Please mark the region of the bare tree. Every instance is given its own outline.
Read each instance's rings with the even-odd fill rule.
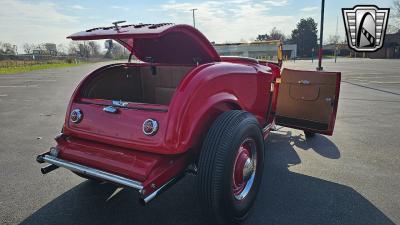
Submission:
[[[90,41],[87,43],[89,48],[90,54],[90,55],[96,57],[94,56],[99,56],[100,54],[100,46],[97,42],[93,41]]]
[[[400,32],[400,0],[393,0],[393,4],[391,14],[391,19],[389,19],[389,21],[388,32],[391,33]]]
[[[114,43],[113,48],[111,50],[113,56],[117,58],[120,58],[124,56],[123,46],[122,46],[118,43]]]
[[[340,36],[338,35],[330,35],[328,38],[328,44],[335,44],[339,43],[340,39]]]
[[[279,40],[284,41],[286,38],[283,32],[275,27],[273,27],[273,29],[271,31],[269,37],[270,35],[270,40]]]
[[[105,58],[109,58],[120,59],[128,57],[129,53],[129,51],[125,51],[124,47],[120,44],[117,42],[111,41],[109,45],[108,43],[107,51],[104,56]],[[107,40],[106,43],[108,42]]]
[[[90,49],[89,45],[85,42],[81,43],[79,45],[79,52],[82,57],[89,58],[90,56]]]
[[[269,34],[262,34],[257,36],[256,40],[259,41],[276,40],[286,41],[286,37],[283,32],[278,29],[275,27],[273,27]]]
[[[26,54],[31,54],[34,49],[35,49],[35,45],[34,44],[26,43],[23,45],[23,49]]]
[[[57,46],[57,50],[59,55],[66,55],[67,53],[67,47],[63,44],[58,44]]]
[[[4,43],[0,42],[0,54],[16,54],[15,49],[13,45],[9,43]]]
[[[75,42],[71,41],[68,46],[68,50],[67,51],[69,55],[74,55],[79,54],[79,46],[78,42]]]
[[[46,51],[46,47],[44,43],[40,43],[42,44],[37,44],[35,47],[35,49],[42,51]]]

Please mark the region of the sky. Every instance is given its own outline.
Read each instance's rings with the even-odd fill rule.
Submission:
[[[110,26],[113,21],[126,20],[128,24],[145,23],[155,23],[170,22],[180,24],[193,24],[191,8],[197,8],[196,15],[196,26],[209,40],[218,43],[246,41],[255,39],[258,34],[264,34],[270,31],[274,26],[288,36],[301,18],[313,17],[319,25],[320,21],[320,10],[321,0],[208,0],[202,1],[194,0],[140,1],[74,0],[0,0],[0,41],[12,43],[17,45],[20,53],[22,53],[22,44],[27,43],[47,43],[68,44],[67,36],[73,33],[91,28],[102,26]],[[326,41],[330,35],[335,35],[338,23],[338,33],[344,40],[345,32],[340,8],[350,8],[358,4],[374,4],[380,7],[392,7],[392,0],[326,0],[325,7],[324,40]]]

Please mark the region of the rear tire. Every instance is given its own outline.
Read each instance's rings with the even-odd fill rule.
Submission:
[[[256,119],[250,113],[237,110],[222,113],[213,124],[208,132],[203,144],[198,163],[198,171],[197,182],[198,194],[203,210],[217,222],[220,224],[236,224],[242,222],[247,217],[256,198],[261,182],[264,163],[264,141],[261,129]]]

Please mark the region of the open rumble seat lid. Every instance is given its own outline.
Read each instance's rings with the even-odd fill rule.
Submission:
[[[118,42],[130,51],[140,60],[145,62],[175,64],[199,64],[220,61],[220,57],[214,48],[205,36],[196,29],[188,25],[176,25],[169,23],[162,23],[160,24],[147,24],[127,25],[95,28],[73,34],[68,37],[73,40],[89,40],[112,39]]]

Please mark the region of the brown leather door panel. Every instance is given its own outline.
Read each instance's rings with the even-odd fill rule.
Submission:
[[[318,86],[310,85],[305,85],[289,84],[289,96],[295,100],[314,101],[318,100],[320,89]]]
[[[281,76],[281,82],[279,89],[276,116],[276,123],[284,126],[326,134],[332,134],[335,120],[339,93],[340,81],[340,73],[332,72],[304,71],[284,69]]]

